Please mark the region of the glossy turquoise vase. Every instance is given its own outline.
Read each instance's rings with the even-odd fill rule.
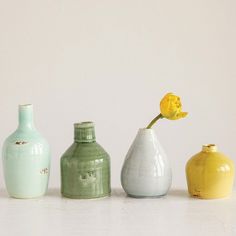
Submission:
[[[47,142],[36,129],[34,125],[33,118],[33,108],[31,104],[25,105],[19,105],[19,125],[16,131],[7,138],[4,143],[3,148],[3,165],[5,181],[6,186],[8,193],[11,197],[18,198],[32,198],[39,197],[45,194],[48,184],[50,165],[50,153],[49,146]]]
[[[61,159],[61,192],[64,197],[73,198],[85,199],[102,197],[109,196],[111,191],[110,184],[110,160],[109,156],[105,150],[96,142],[94,126],[93,122],[82,122],[74,125],[74,142],[69,148],[63,155]]]

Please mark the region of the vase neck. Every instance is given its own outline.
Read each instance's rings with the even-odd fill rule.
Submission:
[[[156,136],[155,131],[151,128],[146,129],[148,128],[140,128],[138,132],[138,136],[144,138],[151,138]]]
[[[217,152],[217,150],[218,150],[216,145],[214,144],[206,144],[208,145],[203,145],[202,148],[202,152]]]
[[[95,132],[94,123],[92,122],[81,122],[83,123],[78,123],[74,124],[74,141],[78,143],[87,143],[94,142],[96,141]]]
[[[18,115],[19,122],[18,129],[23,130],[33,130],[35,129],[33,117],[33,106],[31,104],[28,104],[24,105],[19,105],[19,117]]]
[[[135,143],[138,145],[140,144],[141,145],[152,145],[153,142],[157,142],[157,138],[154,130],[150,128],[151,129],[141,128],[138,132],[135,139]]]

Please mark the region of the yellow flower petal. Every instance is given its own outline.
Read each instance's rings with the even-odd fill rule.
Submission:
[[[161,113],[164,117],[171,120],[175,120],[180,119],[186,117],[188,113],[186,112],[182,112],[182,105],[180,99],[181,98],[177,96],[172,93],[167,93],[163,98],[160,103],[160,107]]]

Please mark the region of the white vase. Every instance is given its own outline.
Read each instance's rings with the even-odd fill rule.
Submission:
[[[168,191],[170,187],[172,179],[171,167],[168,160],[166,155],[157,138],[155,131],[152,129],[139,129],[138,133],[126,156],[122,169],[121,176],[121,183],[123,188],[128,195],[132,197],[159,197],[165,195]]]

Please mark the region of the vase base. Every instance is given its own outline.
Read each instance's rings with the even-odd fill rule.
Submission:
[[[128,197],[135,198],[141,198],[139,199],[144,198],[159,198],[164,197],[167,193],[160,195],[146,196],[135,195],[131,194],[127,194]]]
[[[195,194],[190,194],[190,197],[202,200],[210,200],[219,199],[230,198],[231,194],[222,195],[210,196],[203,196]]]
[[[63,193],[61,193],[62,195],[62,197],[73,199],[79,199],[83,200],[84,199],[89,199],[87,200],[92,199],[90,200],[95,199],[101,199],[106,198],[111,196],[111,193],[106,194],[98,196],[90,197],[92,196],[83,196],[71,195]]]
[[[44,192],[43,194],[42,194],[35,196],[22,196],[18,195],[20,196],[16,195],[9,195],[9,197],[16,199],[34,199],[43,197],[45,194]]]

